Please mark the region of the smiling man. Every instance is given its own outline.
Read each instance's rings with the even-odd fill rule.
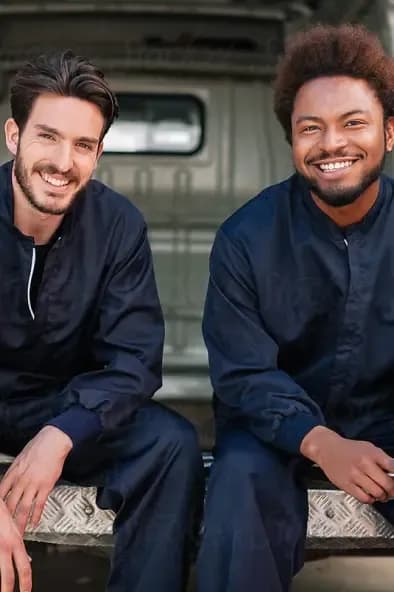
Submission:
[[[112,592],[150,592],[154,590],[180,592],[184,587],[193,511],[203,484],[201,460],[195,431],[186,420],[149,399],[161,385],[164,325],[157,293],[145,222],[140,212],[127,199],[91,178],[102,152],[102,140],[117,114],[117,100],[99,70],[83,58],[65,52],[37,58],[18,71],[11,90],[11,117],[5,124],[6,144],[14,159],[0,168],[0,300],[0,450],[17,456],[0,483],[0,570],[1,592],[13,592],[16,570],[21,592],[31,591],[31,569],[22,538],[28,521],[37,526],[48,496],[60,476],[77,483],[97,485],[99,506],[116,511],[114,555],[107,589]]]
[[[198,563],[199,592],[287,592],[303,561],[308,511],[307,494],[301,473],[315,461],[331,482],[363,503],[374,504],[394,524],[394,481],[388,474],[394,470],[394,181],[382,174],[386,154],[394,145],[394,63],[384,52],[377,39],[361,27],[344,25],[339,27],[316,27],[291,39],[281,63],[275,85],[275,111],[291,146],[296,173],[286,181],[265,190],[232,215],[218,231],[211,256],[210,277],[204,317],[203,330],[209,354],[217,429],[216,454],[208,489],[204,533]]]

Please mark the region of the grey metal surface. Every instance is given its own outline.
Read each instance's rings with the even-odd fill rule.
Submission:
[[[329,489],[325,490],[313,489],[308,491],[309,505],[308,538],[308,548],[319,549],[334,549],[339,550],[390,547],[394,547],[394,527],[383,518],[375,509],[368,505],[362,504],[352,497],[341,491]]]
[[[309,516],[307,545],[309,549],[329,549],[342,550],[387,547],[394,547],[394,528],[370,506],[363,505],[339,490],[309,490]],[[33,541],[50,542],[60,544],[100,545],[111,545],[113,512],[99,510],[95,504],[95,488],[85,488],[66,485],[60,485],[55,488],[48,501],[39,527],[34,530],[29,529],[25,538]]]
[[[95,503],[96,487],[80,487],[68,485],[58,485],[51,494],[48,500],[40,523],[37,529],[28,528],[25,538],[28,540],[60,544],[78,544],[86,546],[99,545],[109,545],[112,541],[112,526],[114,515],[111,511],[100,510]]]
[[[37,0],[3,0],[0,6],[0,14],[9,14],[13,15],[38,13],[42,14],[47,12],[61,15],[65,13],[73,13],[73,14],[102,12],[107,13],[120,12],[125,14],[143,12],[147,14],[158,13],[181,14],[188,14],[223,15],[230,14],[236,16],[250,15],[262,18],[270,18],[281,17],[289,12],[293,15],[308,15],[312,13],[303,1],[297,2],[286,0],[260,0],[260,2],[246,3],[242,0],[164,0],[140,0],[132,2],[128,0],[69,0],[65,1]]]
[[[308,493],[309,501],[309,513],[307,547],[311,549],[325,549],[342,550],[390,547],[394,547],[394,528],[377,512],[372,507],[362,504],[343,492],[333,489],[310,489]],[[110,545],[112,541],[112,527],[114,515],[111,511],[100,510],[95,503],[96,488],[92,487],[81,487],[59,484],[52,492],[45,507],[42,519],[37,529],[27,529],[26,540],[63,544],[77,544],[87,546],[97,545],[104,546]],[[208,469],[212,461],[211,455],[203,454],[205,468]],[[4,466],[10,462],[11,458],[0,455],[0,465]]]
[[[12,72],[33,54],[57,48],[71,47],[78,53],[92,57],[108,71],[115,70],[127,73],[138,70],[151,71],[206,71],[218,73],[233,71],[240,76],[247,74],[272,74],[284,37],[284,24],[287,14],[285,8],[277,9],[274,4],[253,10],[240,6],[223,5],[194,7],[192,19],[190,15],[190,3],[149,3],[149,9],[145,2],[84,2],[78,3],[60,2],[16,2],[0,6],[0,71]],[[63,23],[59,29],[59,18]]]

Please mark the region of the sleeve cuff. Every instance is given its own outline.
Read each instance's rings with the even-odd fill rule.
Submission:
[[[291,454],[300,454],[300,447],[303,439],[313,428],[319,425],[324,425],[324,421],[320,418],[310,415],[300,413],[284,418],[281,422],[274,439],[276,445],[283,450]]]
[[[47,422],[47,425],[51,425],[60,429],[70,437],[75,447],[87,440],[97,437],[102,431],[102,427],[98,415],[94,412],[85,408],[80,405],[74,405],[56,417]]]

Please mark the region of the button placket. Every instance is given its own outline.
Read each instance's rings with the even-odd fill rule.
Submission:
[[[362,241],[344,237],[349,269],[349,278],[348,291],[344,311],[342,324],[339,330],[336,348],[335,359],[331,377],[330,395],[328,404],[332,412],[337,405],[343,405],[343,396],[354,379],[354,372],[358,367],[358,358],[359,348],[362,342],[363,321],[368,300],[365,296],[368,290],[367,278],[362,265],[363,254]]]

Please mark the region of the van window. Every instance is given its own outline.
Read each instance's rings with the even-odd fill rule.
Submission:
[[[109,153],[159,154],[190,155],[195,153],[201,148],[203,137],[203,107],[201,101],[196,97],[190,95],[170,94],[130,94],[117,94],[119,105],[119,118],[115,121],[104,139],[104,152]]]

